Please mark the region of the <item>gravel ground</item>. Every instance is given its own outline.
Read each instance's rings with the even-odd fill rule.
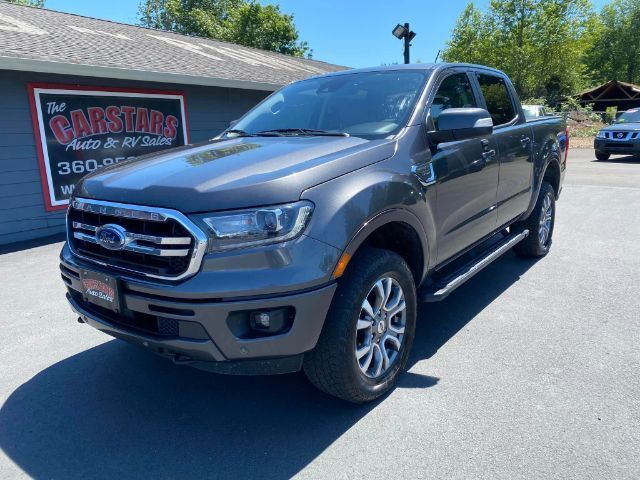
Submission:
[[[219,376],[177,366],[77,323],[64,301],[64,289],[57,270],[58,243],[0,255],[0,326],[2,330],[0,377],[0,478],[84,479],[89,478],[345,478],[640,479],[640,295],[640,161],[620,158],[605,162],[594,162],[592,150],[571,150],[564,190],[559,202],[553,249],[545,259],[525,262],[508,253],[441,303],[423,305],[409,370],[393,393],[375,404],[357,407],[339,402],[314,390],[301,375],[247,378]]]
[[[570,149],[592,149],[594,144],[595,137],[578,137],[572,136],[574,137],[570,137]]]

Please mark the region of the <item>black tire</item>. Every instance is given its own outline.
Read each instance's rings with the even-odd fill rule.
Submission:
[[[595,151],[595,155],[597,160],[600,161],[606,161],[610,158],[610,154],[598,151]]]
[[[355,254],[344,275],[339,279],[339,283],[316,348],[305,356],[303,368],[308,379],[319,389],[329,394],[353,403],[364,403],[372,401],[391,390],[395,385],[399,373],[405,368],[415,333],[416,311],[416,299],[415,286],[412,274],[404,259],[396,253],[382,249],[366,248]],[[404,333],[398,353],[385,371],[377,378],[371,378],[363,373],[356,357],[357,325],[363,303],[369,296],[376,281],[386,277],[395,280],[401,288],[406,303]]]
[[[543,181],[534,209],[526,220],[519,222],[513,227],[514,231],[521,231],[525,229],[529,229],[529,235],[514,247],[515,253],[523,257],[541,257],[548,253],[552,243],[552,238],[555,221],[555,193],[552,186],[548,183]],[[542,222],[541,224],[545,202],[548,197],[551,209],[550,227],[548,229],[548,233],[543,241],[540,234]]]

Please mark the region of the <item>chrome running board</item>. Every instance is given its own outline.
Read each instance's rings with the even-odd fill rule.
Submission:
[[[420,289],[418,296],[419,301],[428,302],[434,302],[439,301],[447,297],[453,291],[495,260],[501,256],[529,235],[529,230],[525,230],[515,235],[506,237],[487,251],[472,261],[435,284],[424,287]]]

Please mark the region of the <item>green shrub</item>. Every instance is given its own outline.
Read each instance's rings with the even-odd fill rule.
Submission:
[[[533,97],[531,98],[527,98],[521,101],[522,104],[529,105],[542,105],[548,108],[549,108],[549,105],[546,99],[542,97]]]
[[[584,121],[586,120],[596,122],[602,122],[602,115],[593,111],[593,104],[581,105],[578,99],[574,97],[566,97],[565,101],[560,104],[560,112],[564,117],[565,119],[570,118],[579,121]]]
[[[597,133],[601,128],[601,126],[591,126],[589,127],[574,127],[569,129],[570,137],[585,138],[595,137]]]

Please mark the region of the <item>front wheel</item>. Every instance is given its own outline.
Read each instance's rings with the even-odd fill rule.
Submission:
[[[610,158],[610,154],[598,151],[595,151],[595,155],[597,160],[602,161],[606,161]]]
[[[415,332],[416,314],[416,298],[414,281],[410,270],[403,258],[396,253],[380,249],[366,248],[354,256],[345,275],[341,278],[316,348],[305,356],[304,371],[311,382],[322,391],[353,403],[364,403],[374,400],[393,388],[400,373],[405,367]]]

